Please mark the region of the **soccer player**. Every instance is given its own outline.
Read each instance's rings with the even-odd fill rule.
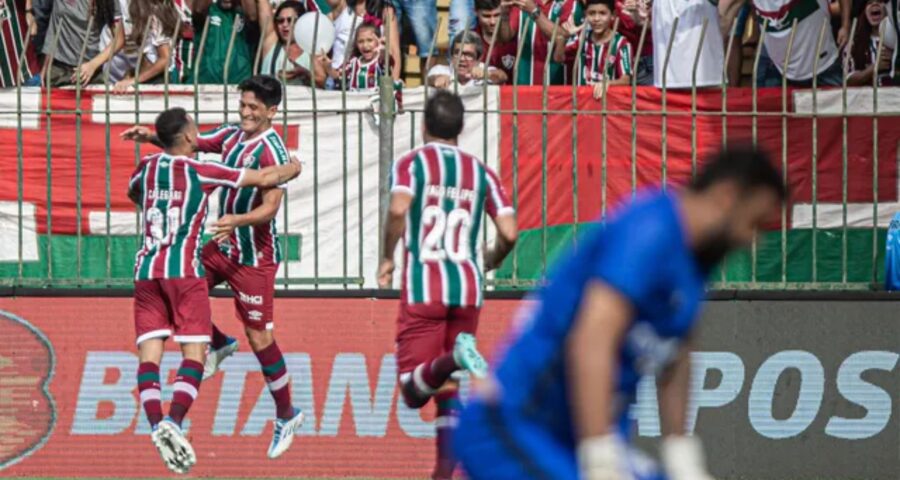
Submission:
[[[389,288],[392,284],[394,249],[405,230],[406,249],[396,343],[399,381],[404,402],[411,408],[422,408],[433,396],[437,404],[437,460],[432,479],[451,479],[456,463],[451,452],[450,436],[457,420],[458,384],[450,375],[465,369],[478,378],[486,374],[487,364],[476,349],[475,335],[482,299],[483,275],[477,264],[476,248],[485,212],[492,218],[497,228],[495,247],[485,253],[484,269],[497,268],[516,243],[517,233],[514,211],[495,173],[481,161],[457,148],[457,138],[463,128],[464,107],[459,96],[440,90],[426,103],[423,136],[427,144],[400,157],[392,166],[390,207],[384,230],[383,256],[378,272],[379,286]]]
[[[270,458],[276,458],[290,447],[295,432],[303,422],[303,413],[292,404],[290,382],[284,358],[273,336],[273,309],[275,276],[282,256],[274,220],[283,199],[283,190],[278,188],[222,189],[219,199],[219,218],[214,227],[214,240],[203,248],[202,261],[207,273],[209,288],[226,281],[234,293],[236,314],[242,323],[250,345],[260,363],[263,374],[276,405],[276,416],[272,440],[267,453]],[[224,164],[231,167],[259,168],[289,163],[287,148],[271,125],[282,98],[282,84],[272,76],[258,75],[245,80],[238,87],[241,92],[239,125],[224,125],[210,132],[200,134],[197,140],[198,151],[220,153]],[[203,374],[204,379],[213,375],[222,361],[238,349],[237,340],[226,335],[213,325],[212,339]],[[149,130],[143,127],[136,127],[124,133],[135,140],[157,142]]]
[[[669,480],[709,480],[700,442],[685,430],[690,368],[689,359],[696,319],[704,294],[704,283],[712,268],[732,249],[750,242],[759,227],[776,213],[786,194],[780,175],[763,152],[748,147],[728,148],[712,158],[686,190],[676,193],[645,193],[632,205],[624,208],[605,226],[587,232],[575,250],[566,254],[524,310],[518,330],[490,377],[475,388],[475,395],[463,413],[453,445],[472,480],[537,479],[582,480],[662,479],[666,477],[628,446],[629,414],[640,376],[657,374],[663,438],[660,453]]]
[[[207,211],[207,197],[220,186],[230,189],[252,186],[271,187],[294,178],[300,172],[300,164],[293,162],[260,170],[235,169],[220,164],[196,161],[191,158],[198,138],[197,126],[182,108],[173,108],[160,114],[156,120],[157,135],[166,152],[147,156],[141,161],[130,180],[128,195],[143,210],[141,231],[145,241],[136,256],[134,302],[134,320],[140,359],[137,378],[141,402],[152,428],[151,438],[168,468],[177,473],[186,473],[196,461],[196,455],[179,426],[197,395],[200,384],[206,346],[211,334],[210,307],[203,266],[200,262],[200,239]],[[163,418],[160,394],[160,365],[165,339],[171,336],[181,345],[183,358],[175,380],[173,397],[167,418]]]

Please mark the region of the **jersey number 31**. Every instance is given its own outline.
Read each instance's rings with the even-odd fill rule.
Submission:
[[[455,209],[447,213],[441,208],[433,205],[425,208],[422,214],[422,220],[423,228],[431,227],[421,243],[421,261],[441,261],[448,259],[455,263],[460,263],[470,259],[470,244],[469,240],[471,228],[471,217],[469,211],[462,209]]]

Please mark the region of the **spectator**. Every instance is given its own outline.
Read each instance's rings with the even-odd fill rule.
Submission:
[[[896,82],[900,74],[900,46],[898,46],[898,38],[900,38],[900,0],[888,0],[888,16],[889,20],[885,27],[884,38],[885,47],[892,49],[893,53],[892,64],[890,75]]]
[[[820,33],[823,25],[830,20],[828,0],[751,0],[760,22],[768,21],[764,44],[767,52],[780,75],[786,77],[789,85],[800,87],[810,87],[815,76],[819,86],[840,86],[842,82],[842,64],[839,57],[838,50],[846,45],[849,36],[850,14],[850,0],[841,0],[842,25],[836,42],[828,26],[821,51],[818,50]],[[789,59],[787,50],[794,19],[797,24]],[[813,70],[818,56],[818,71]]]
[[[33,36],[37,31],[37,24],[34,18],[31,0],[0,0],[0,33],[5,61],[0,63],[0,88],[8,88],[19,84],[19,68],[23,67],[21,74],[23,80],[28,80],[39,71],[39,64],[34,49],[24,44],[27,31],[31,28]],[[26,57],[22,65],[18,64],[24,51]]]
[[[476,25],[475,4],[474,0],[450,0],[449,11],[448,37],[451,39],[455,38],[462,31],[474,29]]]
[[[178,34],[178,40],[174,41],[173,60],[170,73],[170,81],[176,83],[188,82],[194,58],[194,35],[195,33],[192,21],[192,15],[189,3],[192,0],[173,0],[173,5],[181,19],[181,30]]]
[[[689,88],[694,86],[694,65],[697,61],[696,80],[696,87],[717,86],[721,84],[724,60],[723,40],[719,27],[719,14],[716,6],[705,0],[697,0],[690,2],[679,0],[653,0],[651,21],[654,45],[653,50],[654,84],[658,89],[663,87],[664,70],[665,72],[665,88]],[[705,35],[701,38],[702,25],[705,20],[707,24]],[[673,37],[672,32],[677,20],[677,27]],[[698,55],[698,47],[702,40],[702,47]],[[666,68],[666,54],[670,55]],[[671,50],[668,46],[671,37],[672,40]],[[720,5],[726,2],[720,1]]]
[[[340,0],[331,14],[335,24],[336,37],[332,52],[332,69],[340,69],[343,64],[346,45],[351,42],[353,23],[358,26],[366,22],[370,23],[378,28],[378,36],[384,37],[386,24],[389,37],[382,42],[387,45],[392,59],[392,65],[397,65],[397,68],[391,68],[391,76],[398,81],[402,72],[399,67],[401,59],[400,50],[400,38],[399,23],[393,6],[389,4],[387,0]]]
[[[205,44],[199,66],[191,75],[197,75],[200,84],[237,84],[251,76],[253,57],[247,31],[247,22],[255,22],[257,15],[256,0],[240,0],[240,6],[238,0],[194,0],[192,24],[202,29],[209,15],[210,20]],[[226,58],[233,28],[238,29],[230,58]],[[194,53],[199,56],[202,35],[194,35]],[[225,78],[225,68],[228,64],[228,79]]]
[[[325,62],[329,77],[339,80],[343,74],[346,81],[347,90],[354,91],[369,90],[377,88],[379,79],[384,73],[384,50],[377,25],[365,22],[357,28],[355,36],[355,45],[347,62],[338,69],[331,68],[331,64]]]
[[[517,44],[516,33],[511,29],[509,21],[509,10],[501,6],[501,0],[475,0],[475,9],[478,22],[474,31],[481,37],[483,54],[480,61],[485,62],[490,66],[502,70],[508,79],[512,78],[517,52]],[[492,50],[491,43],[494,38],[495,31],[497,31],[497,36]],[[487,59],[488,51],[490,51],[491,58]]]
[[[125,93],[138,81],[142,83],[159,83],[163,81],[163,74],[169,67],[172,60],[172,42],[178,18],[178,13],[172,4],[146,0],[118,0],[122,13],[125,38],[125,45],[109,62],[109,81],[114,83],[114,93]],[[104,27],[99,48],[103,49],[113,39],[109,29]],[[136,78],[138,60],[142,55],[142,62],[139,73],[140,77]]]
[[[34,20],[37,25],[36,29],[32,26],[32,44],[38,55],[39,62],[43,65],[43,46],[46,36],[53,7],[53,0],[31,0],[33,11]]]
[[[553,34],[555,22],[559,19],[560,25],[572,23],[575,0],[503,0],[503,6],[515,9],[510,10],[511,29],[521,38],[531,39],[525,41],[519,61],[517,85],[542,85],[544,81],[545,68],[549,68],[550,85],[566,84],[567,72],[562,64],[554,62],[549,48],[550,40]],[[557,28],[557,42],[565,42],[570,33],[564,28]]]
[[[615,0],[584,0],[586,23],[578,28],[587,30],[583,44],[579,45],[578,37],[571,38],[568,44],[555,49],[556,61],[574,65],[580,59],[580,69],[574,81],[579,85],[593,85],[593,97],[598,100],[604,93],[604,78],[607,85],[629,85],[633,74],[630,42],[621,34],[612,30],[616,18],[615,9]]]
[[[463,86],[482,85],[486,74],[488,84],[503,84],[508,80],[506,75],[502,70],[486,65],[479,60],[484,55],[481,37],[477,34],[470,31],[458,35],[452,42],[451,65],[436,65],[429,70],[427,77],[428,85],[438,88],[450,88],[454,81]]]
[[[744,4],[740,8],[736,17],[736,22],[726,21],[723,26],[723,33],[734,36],[732,47],[730,52],[725,53],[729,56],[726,60],[727,80],[729,86],[740,86],[743,72],[744,57],[743,48],[743,38],[746,32],[746,27],[751,12],[751,8],[748,4]],[[734,23],[734,31],[732,32],[732,23]]]
[[[870,0],[860,3],[856,31],[851,43],[849,53],[846,57],[847,64],[846,69],[848,73],[847,84],[853,86],[871,86],[877,69],[878,85],[893,85],[890,73],[894,51],[890,48],[882,45],[880,58],[878,54],[878,45],[880,37],[880,32],[890,26],[890,21],[887,16],[887,6],[884,0]]]
[[[265,29],[262,36],[262,60],[259,73],[277,78],[284,81],[288,84],[298,84],[309,85],[313,84],[311,58],[309,53],[304,51],[293,39],[292,25],[305,13],[304,4],[296,0],[286,0],[278,5],[273,16],[272,7],[269,0],[259,0],[258,10],[259,22]],[[320,86],[324,84],[324,76],[315,84]]]
[[[101,67],[115,55],[124,43],[124,32],[121,20],[121,10],[116,0],[71,0],[54,2],[46,40],[43,45],[43,52],[48,58],[50,64],[44,82],[55,87],[80,82],[85,84],[98,79]],[[99,47],[99,35],[104,26],[111,29],[113,40],[101,51]],[[79,57],[86,38],[87,44],[84,59]],[[94,20],[91,31],[87,31],[92,15]],[[57,41],[53,44],[54,36]]]
[[[401,22],[405,15],[412,30],[417,54],[420,59],[420,71],[425,72],[427,68],[426,62],[431,53],[432,43],[437,25],[437,11],[436,0],[391,0],[399,22]]]
[[[628,40],[632,47],[632,51],[636,51],[640,43],[640,38],[645,25],[649,22],[650,8],[649,0],[616,0],[616,14],[619,20],[618,31]],[[648,25],[639,59],[635,67],[636,81],[637,85],[648,86],[653,85],[654,79],[653,37],[652,28]]]

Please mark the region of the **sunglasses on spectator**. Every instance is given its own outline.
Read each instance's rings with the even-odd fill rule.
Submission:
[[[458,55],[469,60],[475,60],[477,57],[476,52],[468,51],[464,51],[460,52],[459,50],[455,50],[452,55]]]
[[[276,19],[276,23],[279,24],[289,24],[293,21],[298,17],[291,16],[289,17],[279,17]]]

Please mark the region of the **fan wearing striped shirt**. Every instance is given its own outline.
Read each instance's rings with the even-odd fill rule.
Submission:
[[[347,90],[352,91],[368,90],[377,88],[379,79],[384,73],[384,44],[378,33],[378,28],[374,23],[364,22],[356,30],[354,40],[355,44],[351,58],[339,69],[332,68],[329,61],[324,63],[329,76],[339,81],[341,77],[345,77]]]
[[[631,46],[626,37],[613,29],[616,20],[615,0],[585,0],[584,5],[586,22],[575,29],[576,33],[587,27],[583,43],[579,42],[580,35],[573,36],[567,44],[558,44],[554,56],[556,61],[573,65],[578,62],[579,68],[575,81],[580,85],[593,85],[593,98],[600,99],[604,93],[604,77],[607,86],[622,85],[629,85],[633,74]]]
[[[175,473],[186,473],[197,460],[193,448],[181,429],[182,422],[198,393],[203,371],[207,344],[210,340],[212,328],[206,273],[200,258],[208,198],[220,187],[230,190],[247,187],[271,188],[296,177],[301,170],[298,162],[290,162],[257,170],[231,167],[217,163],[197,161],[191,158],[199,136],[195,123],[183,108],[173,108],[160,114],[155,125],[159,143],[166,151],[145,157],[130,178],[128,195],[142,210],[141,232],[143,241],[135,259],[134,321],[140,360],[137,379],[141,402],[152,428],[151,438],[167,467]],[[183,358],[175,380],[173,398],[166,418],[162,414],[160,367],[165,341],[169,336],[181,345]]]

